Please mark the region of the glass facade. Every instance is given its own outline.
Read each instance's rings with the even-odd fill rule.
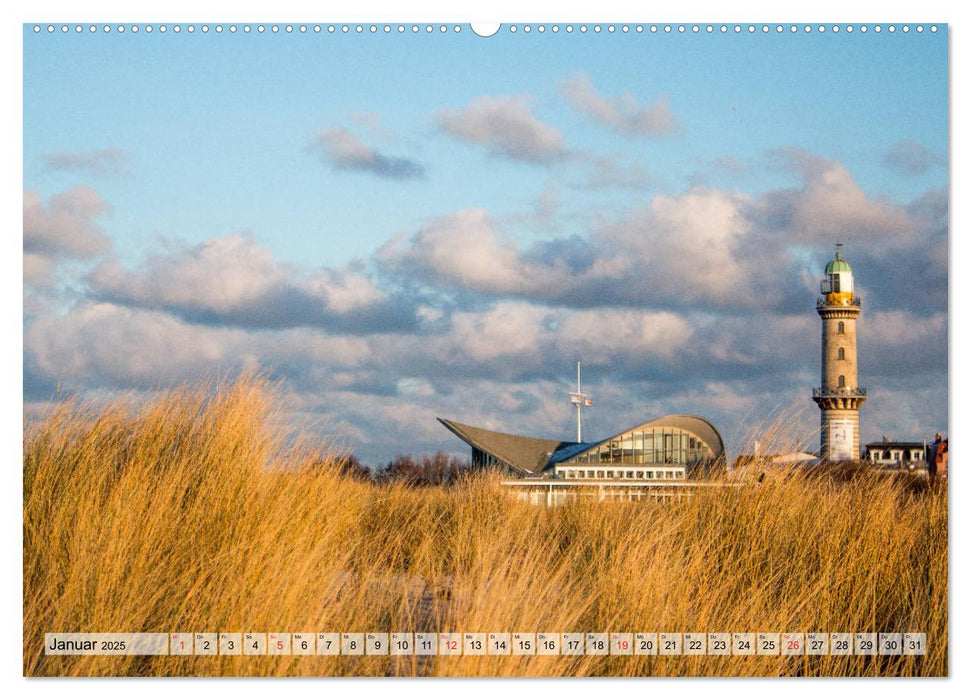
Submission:
[[[489,469],[500,468],[510,472],[515,473],[512,467],[491,454],[483,451],[473,446],[472,451],[472,466],[475,468]]]
[[[645,427],[641,426],[586,450],[564,464],[667,464],[695,466],[715,458],[714,450],[695,434],[679,428],[660,426]]]

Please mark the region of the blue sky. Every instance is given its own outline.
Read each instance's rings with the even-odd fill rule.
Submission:
[[[947,32],[776,32],[765,33],[507,32],[484,40],[470,33],[313,34],[40,33],[24,28],[25,401],[42,402],[55,386],[92,394],[139,390],[236,366],[267,366],[282,382],[297,419],[326,425],[369,461],[387,460],[395,453],[460,448],[433,420],[435,415],[546,435],[569,436],[571,417],[565,397],[574,359],[589,360],[591,391],[600,398],[589,419],[590,432],[608,434],[660,412],[691,411],[711,417],[730,440],[743,441],[748,417],[802,401],[811,409],[802,420],[809,433],[817,417],[806,396],[818,379],[818,330],[813,287],[837,237],[844,241],[864,297],[860,373],[872,396],[863,413],[863,437],[921,438],[945,427],[947,374]],[[118,332],[117,355],[93,345],[108,329]]]

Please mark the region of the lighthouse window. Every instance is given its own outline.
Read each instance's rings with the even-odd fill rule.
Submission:
[[[838,333],[842,335],[845,331],[845,325],[843,321],[839,321],[838,324]]]
[[[843,347],[838,348],[838,359],[840,360],[844,360],[845,358],[845,351]]]
[[[840,274],[830,274],[830,288],[832,293],[840,293]]]
[[[838,379],[838,386],[841,388],[845,387],[845,377],[844,375],[840,375]]]

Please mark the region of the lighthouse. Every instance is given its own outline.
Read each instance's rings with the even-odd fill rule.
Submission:
[[[813,389],[812,399],[820,408],[820,458],[824,460],[859,460],[860,454],[859,410],[866,397],[866,390],[858,385],[857,344],[857,320],[861,313],[861,301],[855,294],[852,268],[841,256],[841,244],[837,243],[834,259],[828,263],[820,286],[821,294],[817,301],[817,310],[822,322],[821,386]]]

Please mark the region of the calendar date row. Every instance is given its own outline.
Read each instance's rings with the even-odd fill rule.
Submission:
[[[744,632],[613,632],[320,632],[268,633],[256,632],[175,632],[171,633],[46,633],[45,654],[55,655],[316,656],[564,656],[577,655],[610,656],[887,656],[926,655],[927,640],[924,632]]]

